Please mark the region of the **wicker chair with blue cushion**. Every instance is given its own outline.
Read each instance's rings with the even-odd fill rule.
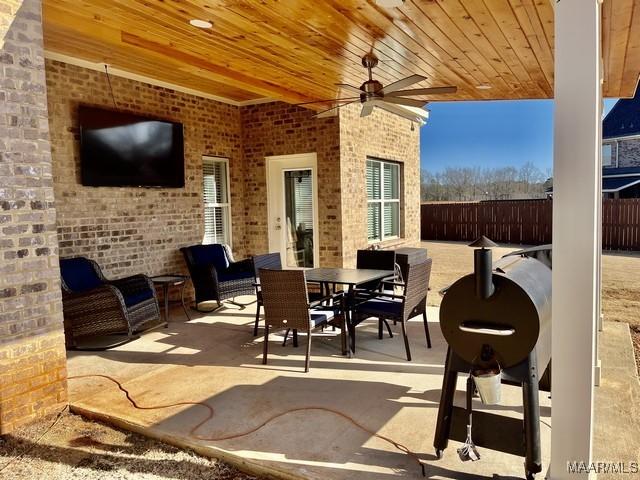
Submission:
[[[312,330],[323,327],[331,323],[341,329],[342,352],[346,355],[345,316],[343,311],[342,292],[332,294],[312,302],[309,299],[305,274],[303,270],[274,270],[259,268],[259,274],[265,317],[265,324],[263,350],[263,364],[267,364],[269,337],[270,332],[284,329],[305,332],[307,336],[307,345],[305,363],[305,372],[309,371],[311,348]]]
[[[156,293],[151,280],[146,275],[136,275],[117,280],[107,280],[96,262],[84,257],[60,259],[62,295],[66,344],[68,348],[79,348],[84,340],[107,335],[126,334],[129,339],[134,338],[133,334],[140,331],[149,324],[154,324],[160,321],[160,313]]]
[[[352,351],[355,351],[355,326],[362,321],[371,317],[377,318],[379,322],[378,338],[382,338],[382,321],[391,320],[401,323],[407,359],[411,362],[411,356],[405,323],[415,316],[422,314],[427,346],[431,349],[431,342],[426,311],[426,304],[432,263],[433,259],[429,258],[423,262],[406,266],[407,276],[404,283],[390,282],[383,282],[390,288],[385,290],[377,297],[357,304],[354,310],[349,334],[351,342]],[[403,293],[395,293],[396,288]]]
[[[180,249],[184,256],[195,289],[196,301],[196,307],[202,302],[215,300],[220,307],[221,301],[244,295],[255,295],[254,278],[254,268],[252,259],[247,259],[235,262],[228,246],[221,244],[211,244],[209,245],[197,245],[186,247]]]
[[[266,254],[256,255],[252,257],[255,273],[255,293],[257,301],[256,309],[256,313],[254,325],[254,336],[258,335],[259,322],[260,318],[260,312],[263,305],[263,300],[262,293],[259,282],[259,269],[282,270],[281,253],[268,253]],[[324,292],[315,290],[321,289],[319,285],[307,283],[307,290],[310,303],[325,297]],[[294,346],[297,346],[297,332],[294,330]],[[288,333],[285,336],[285,344]]]

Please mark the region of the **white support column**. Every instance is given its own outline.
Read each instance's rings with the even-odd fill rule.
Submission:
[[[568,462],[590,462],[592,453],[594,364],[597,318],[599,221],[600,144],[600,113],[602,97],[601,82],[600,4],[598,0],[560,0],[555,3],[555,89],[553,242],[552,411],[552,431],[550,477],[554,480],[590,478],[587,474],[578,474],[568,471]]]

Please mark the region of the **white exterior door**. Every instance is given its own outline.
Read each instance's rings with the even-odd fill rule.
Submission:
[[[266,157],[267,175],[269,252],[280,252],[284,268],[312,268],[318,266],[318,224],[317,201],[317,153]]]

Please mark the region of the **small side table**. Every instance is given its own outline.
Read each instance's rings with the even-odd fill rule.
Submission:
[[[166,324],[165,326],[168,326],[169,316],[169,291],[170,287],[180,286],[181,304],[183,309],[188,320],[191,320],[189,313],[184,301],[184,293],[186,282],[191,278],[187,275],[168,274],[166,275],[162,275],[150,277],[154,284],[162,287],[164,299],[164,310],[165,312],[164,317]]]

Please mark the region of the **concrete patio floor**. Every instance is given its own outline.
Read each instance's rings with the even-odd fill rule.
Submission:
[[[343,412],[365,426],[406,446],[426,462],[427,479],[511,479],[524,477],[522,457],[480,447],[482,461],[462,463],[454,450],[461,444],[452,440],[442,460],[436,460],[432,446],[446,350],[446,345],[439,329],[437,307],[429,310],[433,349],[427,351],[422,322],[417,318],[407,325],[414,361],[406,362],[399,325],[393,338],[377,339],[377,326],[373,321],[357,328],[357,358],[349,359],[341,357],[339,332],[314,335],[310,373],[303,374],[305,337],[301,336],[299,348],[281,346],[282,336],[272,336],[268,366],[261,365],[262,337],[252,337],[254,304],[242,310],[232,304],[213,314],[203,315],[187,323],[176,309],[168,328],[147,333],[140,339],[107,352],[69,352],[69,375],[106,374],[119,379],[141,405],[157,405],[186,401],[206,402],[215,409],[215,416],[197,431],[200,436],[220,437],[251,429],[275,414],[299,407],[327,407]],[[115,385],[106,380],[93,378],[69,380],[71,409],[180,446],[189,447],[203,454],[219,457],[248,471],[286,478],[325,479],[347,479],[423,478],[415,461],[389,444],[358,429],[341,417],[323,411],[301,411],[284,415],[252,434],[232,440],[206,442],[189,436],[189,431],[207,416],[207,411],[201,406],[176,407],[159,410],[137,410],[132,407]],[[504,386],[503,403],[488,410],[514,418],[522,418],[520,389]],[[541,393],[543,463],[548,465],[550,432],[550,408],[547,394]],[[456,404],[464,405],[464,379],[460,379]],[[487,410],[474,400],[474,408]]]

